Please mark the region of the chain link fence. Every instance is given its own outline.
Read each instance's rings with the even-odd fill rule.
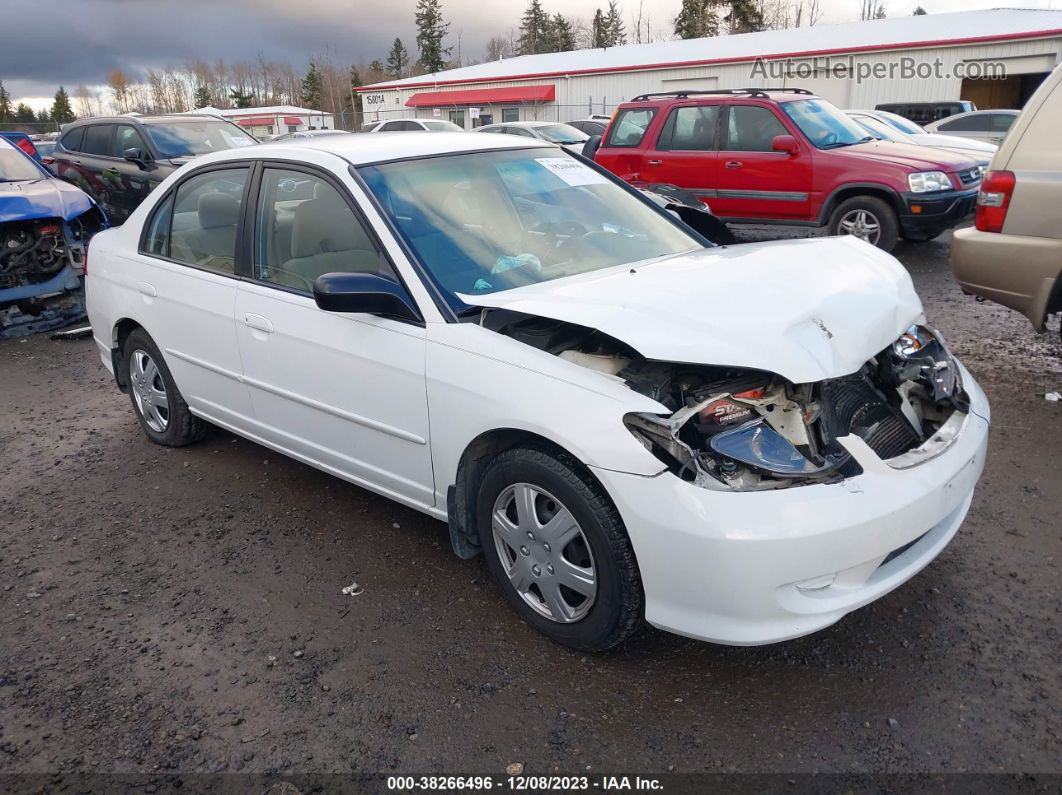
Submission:
[[[23,132],[29,135],[41,135],[58,133],[60,126],[58,123],[50,122],[0,122],[0,132]]]

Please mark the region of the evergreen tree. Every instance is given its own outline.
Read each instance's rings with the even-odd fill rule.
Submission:
[[[59,124],[64,124],[75,120],[76,117],[72,110],[69,97],[63,86],[60,86],[54,97],[54,101],[50,113],[50,119]]]
[[[539,0],[530,0],[521,21],[518,54],[523,55],[533,54],[547,51],[551,32],[551,23],[549,15],[544,11]]]
[[[20,123],[34,123],[36,120],[36,115],[31,107],[23,102],[15,107],[14,118],[15,122]]]
[[[674,21],[674,32],[680,39],[690,39],[714,36],[718,35],[719,29],[719,21],[716,6],[716,0],[682,0],[682,6],[679,13]]]
[[[233,100],[233,107],[255,107],[255,95],[250,91],[244,91],[238,88],[228,91],[228,99]]]
[[[36,121],[40,124],[45,124],[50,123],[52,119],[48,109],[44,108],[36,112]]]
[[[626,44],[626,33],[621,11],[618,6],[616,0],[610,0],[608,12],[606,17],[608,44],[607,46],[617,46]]]
[[[399,79],[406,76],[409,64],[409,54],[400,39],[396,37],[386,60],[385,66],[385,70],[388,76],[393,79]]]
[[[315,63],[311,60],[309,69],[302,83],[302,103],[304,107],[315,110],[320,110],[322,91],[322,76]]]
[[[729,32],[733,34],[766,30],[764,18],[756,0],[730,0],[730,11],[728,16]]]
[[[415,15],[417,30],[416,42],[419,53],[419,64],[427,72],[432,73],[442,71],[446,65],[446,60],[452,51],[452,47],[443,48],[442,43],[450,24],[442,20],[440,0],[418,0]]]
[[[916,16],[921,15],[926,15],[927,13],[925,9],[921,6],[917,6],[912,14]]]
[[[5,122],[11,122],[13,115],[10,95],[0,80],[0,123]]]
[[[558,12],[550,19],[549,46],[548,52],[568,52],[576,49],[575,32],[573,22]]]
[[[592,20],[591,29],[591,46],[594,48],[603,48],[609,46],[608,28],[607,19],[605,15],[600,8],[596,9]]]
[[[196,108],[201,108],[209,106],[212,104],[212,99],[210,91],[205,85],[197,85],[194,91],[194,104]]]

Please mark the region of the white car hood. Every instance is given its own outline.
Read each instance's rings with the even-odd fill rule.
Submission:
[[[953,151],[967,153],[973,152],[984,153],[988,155],[994,154],[998,147],[993,144],[969,138],[928,132],[910,136],[913,142],[921,145],[949,149]]]
[[[468,305],[506,309],[594,328],[624,342],[651,360],[752,368],[776,373],[798,384],[851,374],[915,323],[924,321],[922,306],[907,272],[889,255],[853,237],[835,237],[711,248],[633,266],[624,266],[488,294],[459,296]]]

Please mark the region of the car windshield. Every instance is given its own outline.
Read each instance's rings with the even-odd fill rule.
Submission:
[[[655,210],[597,170],[556,149],[533,148],[452,155],[362,167],[360,171],[373,195],[452,307],[459,311],[468,307],[457,295],[485,294],[698,249],[703,245],[663,212]]]
[[[890,125],[902,132],[910,135],[925,134],[925,130],[921,127],[905,118],[896,114],[889,112],[881,112],[881,118]]]
[[[564,144],[575,144],[584,142],[590,137],[576,128],[566,124],[557,124],[535,127],[534,129],[535,133],[542,138],[553,143]]]
[[[807,99],[780,103],[783,109],[814,146],[821,149],[827,149],[856,144],[873,140],[874,136],[868,135],[865,129],[829,102],[821,99]]]
[[[154,144],[162,158],[171,158],[195,156],[254,144],[255,140],[238,126],[224,121],[198,120],[175,122],[149,123],[145,125]]]
[[[40,179],[45,176],[30,158],[14,148],[0,144],[0,182],[8,182]]]
[[[430,131],[462,131],[462,128],[453,122],[445,121],[432,121],[424,121],[425,128]]]
[[[859,125],[876,138],[882,140],[906,143],[910,143],[910,139],[898,130],[873,117],[863,116],[857,116],[855,119]]]

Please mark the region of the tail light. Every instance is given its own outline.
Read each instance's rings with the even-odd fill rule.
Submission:
[[[976,199],[975,225],[978,231],[1000,233],[1003,227],[1016,182],[1014,173],[1009,171],[988,171],[983,180]]]
[[[32,141],[27,138],[18,138],[15,142],[16,146],[28,155],[35,158],[37,155],[37,150]]]

